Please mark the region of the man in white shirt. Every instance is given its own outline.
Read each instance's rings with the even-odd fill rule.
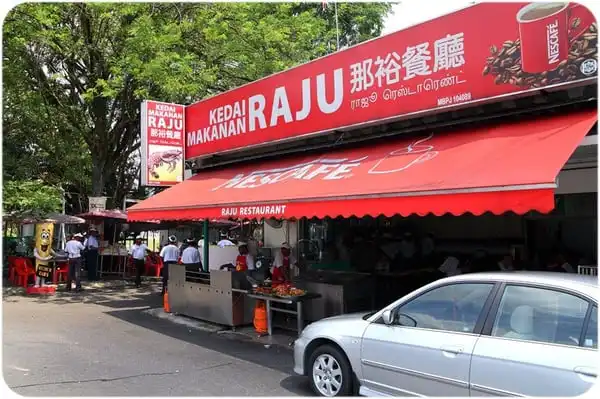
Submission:
[[[184,250],[181,258],[182,262],[185,266],[187,271],[199,272],[202,266],[200,252],[198,249],[195,239],[191,238],[188,241],[188,246]]]
[[[230,240],[225,238],[225,239],[220,240],[217,244],[220,248],[223,248],[227,246],[235,246],[235,244],[231,241]]]
[[[141,285],[141,276],[144,270],[145,266],[145,258],[147,253],[150,252],[147,246],[142,243],[142,236],[137,236],[134,243],[130,250],[130,255],[132,256],[136,270],[136,275],[135,284],[138,289]]]
[[[273,281],[291,281],[291,268],[296,267],[297,263],[296,259],[291,253],[291,249],[290,245],[286,241],[281,245],[281,249],[275,255],[271,270],[272,277]]]
[[[169,272],[169,268],[171,264],[176,264],[178,260],[179,254],[179,249],[177,246],[177,236],[172,235],[168,238],[169,244],[162,248],[160,252],[160,256],[163,260],[163,265],[162,272],[163,282],[162,291],[161,295],[164,295],[167,289],[168,280]]]
[[[72,287],[72,280],[75,279],[76,287],[77,292],[81,291],[81,282],[80,278],[81,268],[81,253],[85,248],[81,241],[83,240],[83,236],[81,234],[77,233],[66,243],[65,250],[68,256],[69,264],[68,276],[66,284],[66,291],[71,291]]]
[[[84,246],[86,250],[86,263],[89,281],[97,281],[97,271],[99,243],[97,235],[97,231],[94,227],[90,228],[88,237],[84,240]]]

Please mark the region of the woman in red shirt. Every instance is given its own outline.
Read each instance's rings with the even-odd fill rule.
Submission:
[[[241,271],[254,270],[255,268],[254,259],[250,253],[246,242],[239,242],[238,245],[239,254],[236,259],[236,271]]]

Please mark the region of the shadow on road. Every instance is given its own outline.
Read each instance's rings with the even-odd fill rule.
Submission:
[[[235,358],[249,362],[284,373],[290,376],[281,381],[281,387],[293,393],[304,396],[312,394],[309,385],[304,378],[297,376],[293,373],[293,356],[291,351],[275,346],[266,347],[253,341],[231,338],[231,334],[218,335],[214,333],[190,329],[183,325],[177,324],[142,313],[140,309],[130,309],[126,310],[117,310],[105,312],[107,314],[129,323],[146,328],[158,333],[199,346],[203,348],[219,352]]]
[[[109,311],[105,313],[122,320],[151,330],[207,349],[212,350],[243,360],[286,373],[291,374],[293,365],[292,353],[276,346],[272,346],[268,349],[261,345],[250,341],[227,338],[213,333],[191,329],[183,325],[175,324],[169,321],[156,318],[143,313],[138,309]]]
[[[26,296],[23,292],[12,292],[4,288],[3,297],[3,302],[8,303],[12,303],[24,300],[33,301],[40,304],[47,303],[62,305],[87,303],[99,305],[117,309],[149,307],[156,307],[162,305],[162,297],[158,295],[160,289],[158,284],[148,284],[138,289],[134,288],[132,284],[115,287],[89,287],[84,284],[84,291],[80,293],[73,292],[64,292],[62,287],[53,295]]]

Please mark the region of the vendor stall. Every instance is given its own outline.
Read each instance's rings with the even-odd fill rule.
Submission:
[[[100,278],[107,275],[113,275],[125,277],[128,253],[125,245],[118,242],[118,229],[116,225],[126,223],[127,219],[127,215],[124,211],[118,210],[94,210],[78,216],[89,222],[90,226],[96,228],[99,234],[99,247],[98,251],[99,259],[99,267],[97,273]],[[112,233],[109,240],[105,233],[106,224],[110,224]]]

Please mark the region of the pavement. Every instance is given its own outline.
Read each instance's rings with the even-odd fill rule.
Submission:
[[[24,396],[297,396],[312,395],[307,380],[293,374],[292,350],[278,345],[264,345],[240,334],[222,334],[221,329],[195,328],[193,324],[175,323],[167,317],[158,317],[153,310],[161,307],[162,299],[158,293],[159,285],[147,282],[140,290],[121,284],[88,286],[83,293],[63,293],[42,297],[23,296],[17,289],[3,289],[3,381],[15,392]]]

